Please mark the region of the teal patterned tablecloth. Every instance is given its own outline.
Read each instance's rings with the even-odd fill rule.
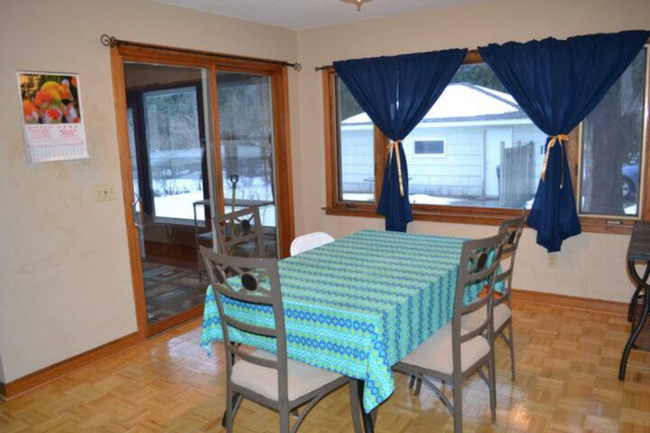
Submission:
[[[451,319],[459,260],[464,239],[458,238],[368,230],[363,230],[307,252],[279,261],[279,268],[287,337],[288,356],[293,359],[365,381],[364,408],[368,413],[392,394],[395,385],[391,367],[406,356]],[[210,286],[207,290],[200,345],[211,353],[213,343],[223,339],[214,291]],[[224,298],[225,308],[235,317],[246,322],[269,327],[274,326],[270,307],[247,304]],[[231,331],[231,339],[275,353],[275,342],[269,338]],[[469,302],[477,296],[480,288],[466,291],[464,302]]]

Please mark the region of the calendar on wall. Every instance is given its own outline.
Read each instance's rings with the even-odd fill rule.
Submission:
[[[32,163],[81,159],[88,157],[87,145],[83,120],[80,93],[80,82],[78,74],[42,72],[24,72],[18,71],[18,84],[22,107],[22,117],[26,155],[28,161]]]

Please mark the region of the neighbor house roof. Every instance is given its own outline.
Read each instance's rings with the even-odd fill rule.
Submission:
[[[426,123],[443,122],[485,121],[515,119],[527,119],[526,115],[521,109],[512,96],[506,93],[468,83],[455,83],[447,86],[438,100],[421,121]],[[343,120],[342,125],[368,125],[372,123],[367,113],[362,113]]]

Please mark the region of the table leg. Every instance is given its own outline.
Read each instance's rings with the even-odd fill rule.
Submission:
[[[620,367],[619,372],[619,380],[623,381],[625,378],[627,365],[629,354],[634,345],[637,338],[643,329],[648,318],[650,310],[650,303],[648,297],[650,290],[646,290],[642,296],[644,297],[644,308],[642,314],[627,343],[622,355]]]
[[[628,310],[628,321],[631,322],[633,321],[634,313],[638,298],[639,295],[642,288],[641,286],[637,286],[637,288],[634,293]]]
[[[363,398],[365,383],[363,380],[357,380],[357,384],[358,384],[357,388],[359,393],[359,399],[361,407],[361,413],[362,417],[363,429],[365,433],[374,433],[374,422],[372,413],[367,413],[363,407]]]

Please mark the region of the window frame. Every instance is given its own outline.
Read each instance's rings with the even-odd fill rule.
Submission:
[[[375,202],[344,201],[339,199],[339,172],[338,163],[339,131],[336,110],[336,102],[335,85],[336,73],[331,66],[322,69],[323,87],[326,178],[326,205],[323,209],[327,215],[360,217],[383,218],[376,210],[380,195],[389,139],[375,126],[374,130],[375,168]],[[650,177],[647,173],[650,162],[650,135],[649,131],[650,121],[649,109],[650,101],[650,46],[646,44],[647,54],[644,125],[641,180],[643,195],[640,199],[640,210],[638,218],[585,215],[579,215],[583,232],[630,234],[636,220],[650,221]],[[499,225],[503,220],[520,215],[520,209],[490,208],[463,206],[420,204],[411,204],[414,221],[423,221],[485,225]],[[580,125],[569,134],[569,141],[566,147],[568,162],[571,169],[572,184],[576,201],[576,211],[579,212],[579,190],[578,180],[581,146]],[[463,65],[485,63],[477,50],[470,50],[463,61]],[[432,155],[413,155],[428,158]],[[526,210],[527,216],[531,210]]]

